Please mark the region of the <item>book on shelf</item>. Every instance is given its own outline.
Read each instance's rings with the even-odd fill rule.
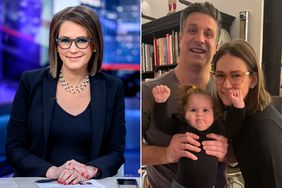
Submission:
[[[144,42],[141,47],[142,48],[141,52],[142,60],[142,72],[154,71],[152,70],[154,69],[153,66],[154,63],[153,58],[153,45],[148,44],[144,44]]]
[[[165,66],[175,64],[177,63],[177,58],[179,55],[179,49],[178,44],[179,36],[178,32],[173,31],[170,33],[165,34],[165,37],[159,38],[154,38],[153,41],[153,45],[149,44],[142,43],[142,53],[141,51],[142,59],[142,70],[143,72],[150,71],[154,71],[154,67]]]

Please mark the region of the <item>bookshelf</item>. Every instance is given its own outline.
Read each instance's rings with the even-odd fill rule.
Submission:
[[[154,39],[165,38],[167,34],[171,34],[173,32],[179,32],[180,19],[181,11],[178,11],[178,12],[153,20],[150,22],[143,24],[142,25],[142,44],[153,45],[154,43]],[[174,58],[173,63],[174,64],[162,65],[154,65],[154,58],[151,57],[151,62],[153,63],[152,70],[148,71],[143,71],[146,69],[142,69],[142,75],[142,79],[150,78],[154,78],[155,76],[154,72],[158,72],[160,70],[169,70],[175,67],[177,65],[175,64],[176,60]],[[230,32],[230,28],[235,18],[235,17],[222,12],[221,11],[222,17],[222,26],[226,31]],[[142,59],[142,67],[144,61],[146,61]],[[178,49],[178,45],[177,43],[177,47]]]

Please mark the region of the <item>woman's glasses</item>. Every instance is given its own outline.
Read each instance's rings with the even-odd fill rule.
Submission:
[[[74,41],[75,42],[76,47],[80,49],[85,49],[89,46],[90,42],[93,42],[93,39],[88,38],[84,37],[79,37],[75,39],[71,39],[67,37],[64,37],[60,38],[56,38],[56,42],[60,48],[65,49],[69,49]]]
[[[227,77],[229,81],[232,85],[237,85],[242,83],[243,80],[246,75],[251,75],[254,73],[247,72],[243,72],[239,71],[231,72],[230,74],[226,74],[222,72],[218,71],[214,71],[216,72],[211,72],[212,76],[213,79],[216,84],[219,85],[223,84],[225,81]]]

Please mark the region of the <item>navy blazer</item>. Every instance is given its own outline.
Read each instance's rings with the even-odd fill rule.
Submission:
[[[45,176],[48,169],[52,164],[45,160],[47,155],[48,141],[56,95],[57,79],[52,78],[49,72],[49,68],[42,69],[25,72],[22,76],[14,99],[7,131],[6,157],[8,161],[15,169],[15,176]],[[92,135],[91,148],[90,152],[91,160],[86,164],[97,167],[101,170],[100,178],[111,176],[115,175],[120,167],[124,162],[125,136],[125,113],[123,89],[122,82],[118,79],[100,72],[95,75],[90,77],[91,107]]]

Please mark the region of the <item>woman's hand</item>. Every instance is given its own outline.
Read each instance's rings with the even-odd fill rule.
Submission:
[[[65,185],[70,184],[74,185],[80,182],[87,181],[88,179],[84,177],[80,174],[76,170],[64,169],[60,175],[58,179],[58,183],[63,184]]]
[[[66,163],[60,166],[61,167],[52,166],[47,170],[46,175],[47,178],[55,179],[59,179],[58,178],[63,171],[65,168],[66,170]]]
[[[211,155],[217,157],[219,161],[223,161],[227,153],[228,147],[228,145],[227,138],[226,138],[223,136],[217,134],[211,133],[212,134],[208,134],[207,137],[212,139],[214,140],[210,140],[204,141],[202,142],[203,146],[204,151],[205,149],[206,154]]]
[[[97,175],[98,169],[94,167],[88,166],[85,165],[85,164],[77,162],[76,160],[70,160],[68,161],[59,167],[53,166],[48,169],[46,175],[46,177],[54,179],[58,179],[58,183],[66,185],[67,184],[73,184],[73,185],[83,181],[85,181],[94,177]]]
[[[70,160],[69,162],[68,160],[67,168],[71,170],[76,170],[79,174],[87,179],[90,179],[96,176],[98,171],[98,169],[94,167],[90,166],[86,166],[85,164],[80,163],[75,160]]]
[[[58,182],[62,184],[76,184],[82,181],[85,181],[94,177],[97,175],[98,169],[94,167],[88,166],[85,165],[85,164],[78,162],[75,160],[71,160],[69,161],[68,161],[64,164],[65,168],[65,169],[60,175],[58,179]]]

